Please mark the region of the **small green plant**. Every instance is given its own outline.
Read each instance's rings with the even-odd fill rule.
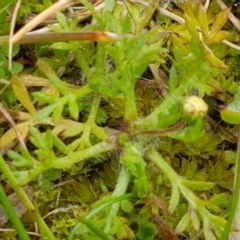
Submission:
[[[38,225],[41,237],[51,239],[149,239],[166,239],[167,235],[174,239],[220,239],[227,225],[229,234],[231,223],[227,222],[234,172],[235,153],[227,144],[231,139],[235,139],[230,129],[214,128],[210,120],[216,111],[216,101],[228,101],[236,83],[230,79],[231,70],[225,63],[226,54],[221,54],[222,41],[229,36],[229,32],[221,30],[227,20],[229,10],[220,11],[213,22],[210,12],[215,8],[213,4],[206,13],[202,5],[187,3],[178,5],[179,14],[185,21],[184,25],[166,23],[165,29],[158,23],[158,1],[120,3],[108,0],[101,11],[96,14],[95,6],[86,1],[82,1],[86,11],[92,14],[91,22],[87,24],[82,23],[76,18],[69,19],[62,13],[55,14],[58,25],[49,25],[52,32],[45,35],[44,41],[28,36],[18,41],[34,42],[37,60],[34,67],[9,71],[3,67],[3,75],[10,83],[0,94],[3,110],[0,119],[0,123],[5,121],[6,113],[16,122],[12,126],[2,125],[0,148],[4,156],[0,158],[0,167],[3,173],[2,177],[15,190]],[[218,117],[231,123],[238,124],[238,110],[235,112],[238,93],[234,101],[224,109]],[[21,186],[30,185],[41,192],[33,204],[27,197]],[[30,10],[41,11],[52,4],[49,0],[34,7],[30,4]],[[0,42],[1,50],[6,48],[6,37],[1,37]],[[7,66],[6,55],[2,54],[2,66]],[[168,32],[165,39],[158,36],[164,31]],[[13,96],[14,102],[5,96],[5,92]],[[12,217],[13,226],[20,220]],[[165,71],[168,76],[167,80],[162,79]],[[47,218],[52,214],[56,214],[54,218]],[[24,143],[18,146],[19,139]],[[6,3],[0,9],[8,7]],[[50,212],[53,204],[54,213]],[[20,49],[16,46],[16,54]],[[61,193],[55,187],[61,188]]]

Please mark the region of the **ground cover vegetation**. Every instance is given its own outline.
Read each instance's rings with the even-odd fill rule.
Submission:
[[[0,165],[1,173],[0,200],[2,205],[0,209],[0,239],[84,239],[88,240],[109,239],[167,240],[188,239],[225,240],[229,235],[238,236],[239,219],[235,217],[238,212],[240,189],[239,141],[238,137],[240,118],[239,64],[240,60],[238,8],[238,2],[217,0],[207,1],[183,1],[130,0],[120,1],[108,0],[102,1],[40,0],[0,1]]]

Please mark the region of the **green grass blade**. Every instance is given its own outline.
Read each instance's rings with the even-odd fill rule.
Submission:
[[[1,184],[0,185],[0,201],[10,220],[18,234],[19,239],[24,240],[30,240],[30,238],[27,232],[18,216],[8,198]]]

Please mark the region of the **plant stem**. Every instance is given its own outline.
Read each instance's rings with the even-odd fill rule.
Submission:
[[[0,157],[0,167],[4,175],[7,179],[9,182],[11,186],[17,194],[22,203],[23,203],[28,210],[33,215],[34,219],[37,219],[38,224],[39,228],[43,230],[46,235],[47,235],[49,240],[55,240],[55,239],[51,233],[50,229],[48,227],[44,221],[38,213],[36,212],[37,210],[26,194],[23,190],[19,185],[16,180],[9,168],[1,156]],[[18,219],[19,221],[15,222],[19,225],[23,224],[21,222],[19,223],[20,220]],[[5,198],[0,195],[0,201],[3,201],[1,200]],[[29,238],[20,238],[22,240],[27,239]],[[21,231],[25,231],[24,227]],[[16,229],[18,231],[15,225],[14,226]],[[31,180],[30,178],[29,182]],[[36,215],[37,213],[37,217]]]
[[[112,205],[113,204],[117,202],[119,202],[123,200],[132,198],[137,197],[137,194],[135,193],[128,193],[130,194],[125,194],[121,196],[112,198],[106,202],[102,204],[98,207],[92,210],[85,218],[85,219],[89,219],[96,215],[97,214],[105,208]],[[74,238],[74,236],[81,226],[82,224],[81,220],[72,230],[69,235],[68,240],[73,240]]]
[[[41,239],[54,240],[56,240],[53,234],[46,224],[45,222],[39,213],[37,209],[37,212],[36,213],[38,226],[41,233]]]
[[[90,112],[87,120],[85,124],[84,131],[81,137],[82,142],[87,146],[90,147],[91,145],[89,138],[91,133],[92,128],[95,122],[96,117],[98,110],[101,98],[101,97],[97,92],[96,94],[95,92],[93,101],[92,103]]]
[[[16,230],[18,234],[19,239],[24,240],[30,240],[30,238],[28,234],[21,221],[17,215],[14,209],[6,195],[6,194],[1,184],[0,185],[0,201],[10,220]]]
[[[174,132],[178,130],[183,128],[186,124],[184,121],[179,121],[179,122],[172,126],[164,129],[158,129],[144,130],[133,133],[132,136],[141,135],[147,135],[160,136],[164,136],[172,132]]]
[[[120,173],[118,177],[118,181],[115,189],[112,195],[113,196],[120,196],[124,194],[125,194],[126,191],[129,183],[130,182],[130,178],[131,176],[129,171],[124,164],[123,166],[122,164]],[[106,232],[108,232],[110,230],[112,223],[117,214],[119,210],[120,204],[119,202],[112,205],[108,216],[106,220],[106,224],[104,230]]]
[[[198,198],[193,194],[194,193],[182,184],[182,179],[172,168],[163,158],[158,152],[155,148],[152,148],[148,151],[147,156],[164,174],[165,174],[171,182],[173,184],[177,184],[179,189],[184,196],[187,200],[193,209],[197,209],[200,204],[200,202]]]
[[[124,121],[128,124],[130,124],[137,120],[138,116],[137,108],[136,103],[134,88],[134,85],[130,86],[126,86],[127,91],[123,91],[124,98],[124,102],[125,106],[124,105],[125,110],[124,115]],[[130,128],[132,127],[131,125]]]
[[[83,71],[87,78],[89,80],[93,74],[91,72],[87,62],[83,55],[82,50],[80,49],[78,49],[74,51],[74,54],[76,62],[79,68]]]
[[[29,212],[34,213],[35,211],[35,209],[32,203],[26,194],[23,190],[19,185],[9,168],[7,164],[6,164],[4,160],[0,155],[0,168],[2,172],[9,182],[11,186],[17,194],[22,203],[23,203],[28,210]]]
[[[29,171],[27,177],[22,180],[20,184],[26,184],[33,179],[39,174],[42,172],[52,168],[59,169],[68,169],[74,164],[85,160],[91,157],[93,157],[105,152],[107,152],[116,149],[118,147],[116,143],[101,142],[93,146],[83,150],[79,151],[73,152],[64,157],[60,158],[56,158],[49,161],[47,165],[43,163],[39,163],[38,166],[37,166]]]
[[[239,222],[240,204],[240,200],[239,202],[240,196],[240,150],[240,124],[238,127],[238,137],[237,152],[236,161],[234,186],[233,195],[233,199],[232,199],[230,211],[227,223],[220,239],[221,240],[227,240],[229,236],[229,234],[235,217],[236,230],[237,229],[239,229],[240,221]],[[233,238],[234,239],[239,239],[239,232],[231,234]]]
[[[158,118],[159,113],[163,113],[168,114],[169,108],[178,101],[179,101],[180,97],[184,94],[185,88],[186,87],[185,84],[181,84],[178,88],[165,99],[160,105],[155,108],[153,112],[144,119],[139,126],[141,128],[138,130],[143,129],[154,129],[158,128],[158,126],[159,116]]]
[[[114,33],[95,31],[84,32],[82,31],[74,31],[72,32],[65,32],[57,33],[53,32],[35,33],[28,34],[22,37],[18,42],[14,42],[13,44],[43,43],[50,42],[56,42],[75,41],[79,41],[90,40],[106,42],[112,41],[116,41],[122,38],[122,36]],[[3,36],[1,37],[0,38],[0,46],[9,44],[9,36]]]
[[[83,150],[71,153],[67,156],[54,160],[51,167],[59,169],[64,169],[69,168],[74,164],[82,161],[87,159],[88,158],[96,156],[102,153],[107,152],[118,148],[117,144],[115,142],[111,143],[106,142],[102,142]]]
[[[99,237],[103,240],[113,240],[113,237],[107,234],[99,228],[94,225],[90,220],[86,219],[82,218],[84,219],[81,219],[82,224],[83,223],[93,232]]]

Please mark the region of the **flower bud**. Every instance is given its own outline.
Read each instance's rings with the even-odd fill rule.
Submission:
[[[203,99],[197,96],[190,96],[185,99],[183,103],[183,116],[186,121],[190,121],[190,122],[197,119],[198,118],[202,118],[206,116],[208,110],[208,106]]]

